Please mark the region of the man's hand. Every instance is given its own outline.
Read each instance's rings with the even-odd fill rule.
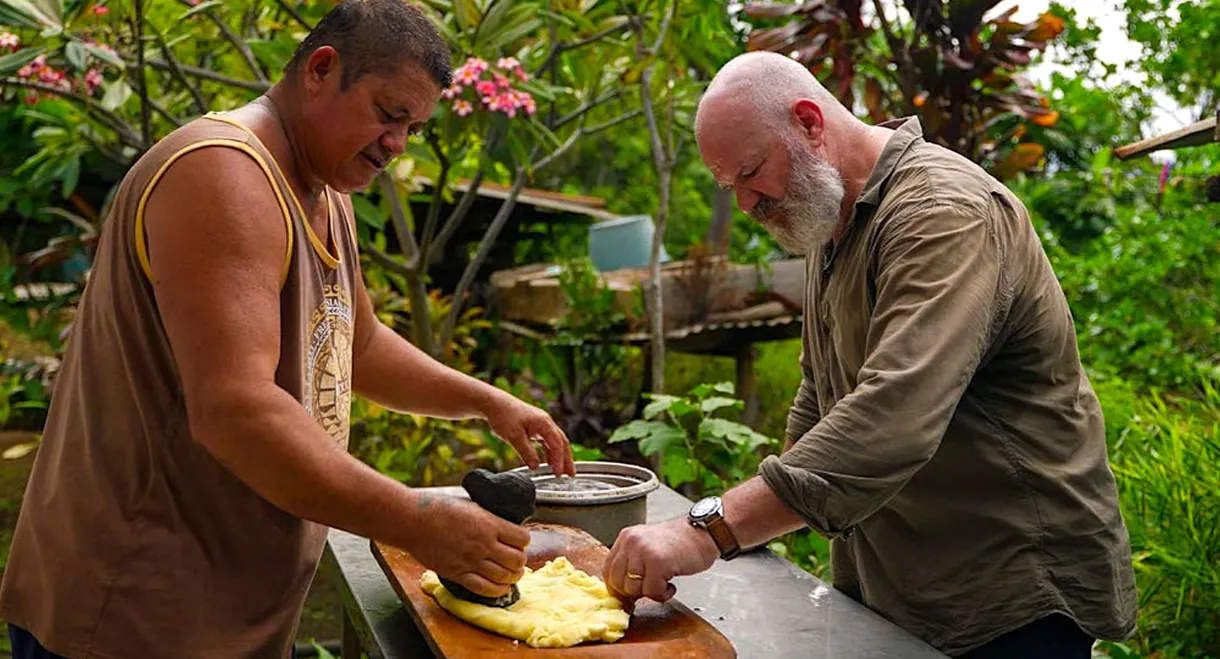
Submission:
[[[539,467],[539,459],[532,442],[537,438],[543,445],[547,462],[555,475],[575,476],[574,463],[568,439],[549,414],[504,392],[498,390],[490,398],[482,413],[493,433],[514,447],[525,463],[532,469]]]
[[[499,518],[470,501],[456,497],[417,491],[417,528],[410,546],[405,548],[424,566],[435,571],[438,575],[462,585],[474,593],[488,597],[498,597],[508,593],[511,585],[523,576],[526,559],[525,549],[531,537],[525,528]]]
[[[655,524],[628,527],[620,532],[605,564],[603,577],[610,591],[630,607],[638,598],[643,597],[662,602],[672,598],[677,589],[669,582],[673,577],[698,574],[710,568],[720,555],[714,541],[706,530],[691,526],[684,516]]]

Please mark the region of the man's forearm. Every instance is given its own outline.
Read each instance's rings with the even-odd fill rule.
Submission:
[[[727,522],[741,547],[745,549],[762,545],[777,537],[804,527],[806,523],[777,497],[762,478],[756,476],[726,492],[722,497]]]
[[[433,495],[417,492],[381,474],[353,458],[322,429],[286,391],[269,382],[223,398],[226,402],[198,412],[191,428],[197,440],[244,483],[269,502],[294,516],[409,549],[414,541],[412,531],[420,515],[436,513],[440,508]]]
[[[358,393],[391,410],[452,419],[480,417],[492,399],[504,394],[496,388],[442,364],[414,346],[385,326],[378,323],[366,347],[353,361],[353,387]]]

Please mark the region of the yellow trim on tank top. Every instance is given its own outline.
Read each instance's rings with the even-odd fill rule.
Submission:
[[[191,144],[175,152],[159,167],[143,190],[137,204],[134,229],[135,246],[138,260],[145,275],[151,284],[153,277],[144,228],[144,214],[146,205],[155,186],[171,165],[183,156],[193,151],[210,146],[220,146],[237,149],[252,157],[265,174],[275,193],[286,225],[287,235],[287,247],[280,279],[280,287],[286,282],[292,258],[294,234],[291,213],[280,189],[276,183],[270,168],[263,157],[246,143],[229,139],[218,138],[205,140]]]
[[[313,230],[308,216],[294,191],[289,187],[288,192],[302,217],[306,233],[315,251],[327,266],[333,269],[339,266],[342,261],[340,254],[332,255]],[[244,131],[266,149],[265,145],[252,130],[238,121],[219,112],[210,112],[203,116],[230,124]],[[330,236],[334,238],[334,214],[328,187],[326,192],[327,204],[327,223]],[[284,181],[288,180],[276,161],[272,158],[271,163]],[[335,244],[337,252],[338,244],[336,240]]]

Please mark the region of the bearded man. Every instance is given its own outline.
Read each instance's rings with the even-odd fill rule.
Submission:
[[[951,657],[1088,658],[1095,638],[1124,639],[1135,630],[1136,598],[1129,544],[1108,462],[1102,412],[1080,361],[1069,307],[1020,200],[972,162],[926,140],[914,117],[870,127],[855,118],[798,63],[774,53],[752,53],[734,59],[717,74],[699,105],[695,131],[703,159],[721,185],[733,188],[739,206],[767,228],[785,249],[808,258],[801,367],[803,380],[790,411],[784,453],[764,459],[757,477],[694,505],[686,517],[623,530],[607,562],[605,580],[624,599],[672,597],[672,577],[694,573],[806,525],[832,540],[833,585]]]
[[[267,94],[232,112],[209,114],[178,129],[149,149],[124,177],[109,215],[67,350],[43,438],[23,503],[0,595],[0,616],[9,621],[15,659],[235,658],[284,659],[292,652],[299,615],[331,526],[402,547],[438,573],[483,596],[502,596],[522,574],[529,533],[467,501],[420,492],[370,469],[347,452],[352,391],[394,410],[447,418],[482,418],[532,466],[540,464],[531,439],[541,437],[553,472],[574,473],[568,441],[546,412],[432,360],[378,321],[361,276],[350,192],[364,190],[427,121],[451,76],[451,52],[433,24],[404,0],[349,0],[335,6],[304,39],[281,79]]]

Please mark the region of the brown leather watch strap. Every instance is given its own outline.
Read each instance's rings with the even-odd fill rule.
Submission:
[[[722,559],[729,560],[737,556],[740,552],[740,545],[732,532],[723,516],[717,515],[706,523],[706,527],[720,551]]]

